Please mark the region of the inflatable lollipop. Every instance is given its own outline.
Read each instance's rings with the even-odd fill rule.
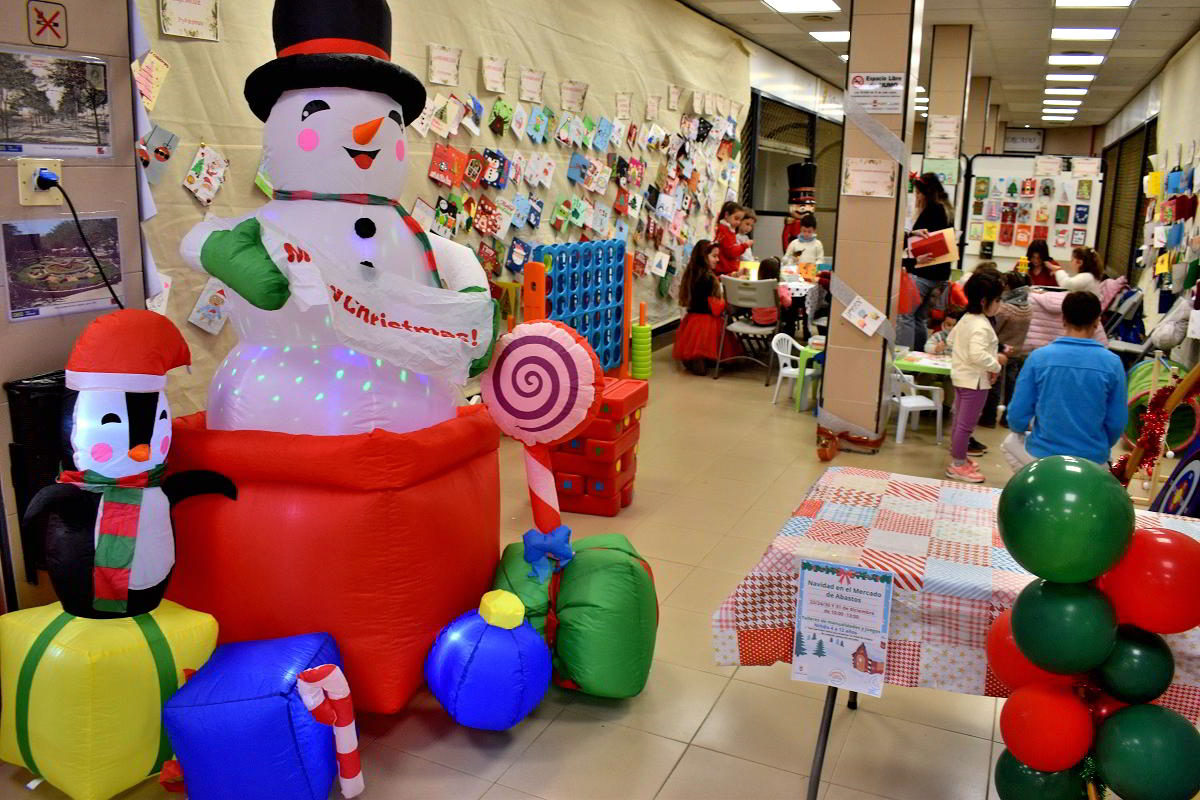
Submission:
[[[554,320],[522,323],[497,341],[493,363],[483,376],[482,396],[499,430],[525,444],[525,464],[535,527],[524,536],[525,558],[532,565],[534,575],[544,582],[550,573],[549,555],[557,558],[559,569],[570,560],[569,529],[562,525],[549,447],[577,436],[593,419],[600,403],[604,377],[602,368],[590,344],[572,328]]]

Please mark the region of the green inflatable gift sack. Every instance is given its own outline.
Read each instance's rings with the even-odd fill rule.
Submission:
[[[645,687],[652,661],[658,622],[657,599],[651,569],[625,536],[614,534],[585,537],[573,542],[574,558],[545,584],[530,576],[530,566],[524,559],[524,546],[518,542],[505,547],[492,587],[514,592],[526,606],[526,618],[543,636],[552,650],[556,684],[597,696],[617,698],[634,697]]]

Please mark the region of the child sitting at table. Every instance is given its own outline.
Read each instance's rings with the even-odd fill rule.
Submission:
[[[948,341],[950,333],[963,315],[964,311],[960,309],[952,309],[947,311],[940,330],[930,335],[926,341],[924,352],[933,355],[952,355],[952,349]]]
[[[752,250],[753,240],[753,232],[756,225],[757,218],[754,210],[748,207],[743,209],[744,214],[742,220],[737,229],[736,242],[747,246],[741,255],[741,261],[746,262],[751,262],[759,260],[754,255]]]
[[[951,379],[955,389],[955,406],[951,447],[951,461],[946,470],[946,477],[971,483],[982,483],[985,479],[975,463],[967,458],[969,443],[986,401],[992,383],[999,374],[1006,360],[1005,356],[999,353],[999,342],[988,318],[995,314],[1003,289],[1000,279],[988,272],[977,272],[969,278],[964,288],[967,301],[966,312],[951,333],[948,343],[952,350]]]
[[[810,264],[819,265],[824,257],[823,245],[816,235],[817,221],[815,214],[806,211],[799,217],[799,235],[788,244],[784,257],[784,262],[790,265],[797,264]]]
[[[1014,471],[1036,459],[1056,455],[1071,455],[1104,464],[1108,462],[1111,450],[1123,432],[1128,418],[1126,379],[1121,359],[1091,338],[1102,314],[1099,300],[1091,291],[1072,291],[1063,299],[1062,310],[1066,334],[1029,354],[1019,375],[1007,416],[1011,432],[1002,444],[1004,456]]]
[[[781,281],[777,285],[778,307],[767,307],[755,308],[751,310],[751,318],[754,323],[761,326],[773,326],[779,321],[781,308],[785,312],[792,307],[792,296],[785,283]],[[757,276],[757,280],[768,280],[773,279],[779,281],[780,277],[781,264],[778,258],[771,257],[761,261]]]
[[[730,357],[741,353],[736,337],[726,331],[723,314],[725,307],[719,280],[715,272],[720,256],[717,245],[708,240],[701,240],[695,245],[679,286],[679,302],[686,312],[679,325],[673,350],[673,358],[683,364],[692,374],[707,375],[709,363],[717,361],[722,334],[726,338],[722,355]]]

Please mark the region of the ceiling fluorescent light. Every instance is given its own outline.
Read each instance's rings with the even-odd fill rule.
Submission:
[[[923,118],[927,118],[928,117],[928,113],[921,113],[921,117]]]
[[[810,35],[816,40],[827,43],[837,43],[848,42],[850,39],[850,32],[848,31],[818,31],[810,32]]]
[[[1052,28],[1051,35],[1051,40],[1080,41],[1106,41],[1114,39],[1119,29],[1113,28],[1057,28]]]
[[[1073,109],[1049,108],[1044,108],[1041,110],[1041,114],[1069,116],[1073,118],[1076,113],[1077,115],[1077,110]]]
[[[1126,8],[1132,5],[1133,0],[1055,0],[1055,6],[1059,8],[1093,8],[1097,9],[1108,8]]]
[[[1053,82],[1090,82],[1094,80],[1095,74],[1047,74],[1045,77],[1046,81]]]
[[[1065,66],[1072,65],[1082,65],[1093,66],[1102,64],[1105,57],[1100,55],[1051,54],[1048,58],[1048,64],[1053,65]]]
[[[764,4],[777,12],[785,14],[837,13],[842,9],[832,0],[763,0]]]
[[[840,56],[839,54],[839,59],[843,61],[844,62],[848,62],[849,58],[848,54],[841,54]]]
[[[1082,96],[1088,94],[1088,89],[1084,88],[1062,87],[1049,87],[1044,90],[1045,95],[1074,96]]]
[[[1044,105],[1057,106],[1081,106],[1083,101],[1079,100],[1047,98],[1046,98],[1042,101]]]
[[[1041,116],[1041,121],[1069,122],[1074,121],[1073,117],[1058,115],[1045,115]]]

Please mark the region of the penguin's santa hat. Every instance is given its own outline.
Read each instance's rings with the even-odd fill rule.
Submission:
[[[76,340],[66,366],[66,387],[75,390],[104,390],[134,392],[159,392],[166,387],[166,372],[179,366],[190,366],[190,352],[186,342],[176,326],[163,315],[148,310],[126,309],[101,316],[90,323]]]
[[[387,94],[401,106],[405,124],[409,124],[422,113],[426,99],[426,91],[420,79],[404,68],[390,61],[391,39],[391,15],[387,0],[275,0],[272,19],[272,31],[278,57],[258,68],[246,79],[244,94],[253,113],[261,120],[266,120],[279,96],[286,90],[331,87],[344,87]]]

